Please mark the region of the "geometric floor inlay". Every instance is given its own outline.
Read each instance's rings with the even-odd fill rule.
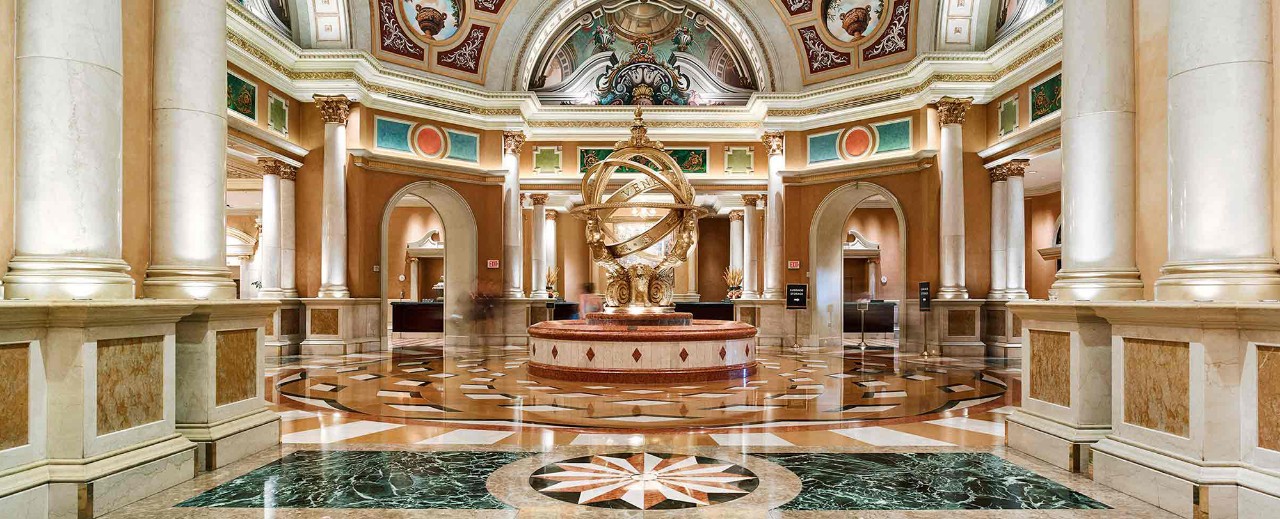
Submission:
[[[972,452],[920,452],[916,453],[791,453],[754,455],[782,466],[800,477],[803,486],[799,496],[779,508],[785,510],[984,510],[1007,509],[1109,509],[1106,505],[991,454]]]
[[[669,510],[714,505],[743,497],[758,487],[760,481],[752,471],[733,463],[699,456],[644,452],[640,453],[619,453],[578,457],[547,465],[533,473],[529,480],[534,489],[550,497],[566,502],[602,508],[641,510]]]

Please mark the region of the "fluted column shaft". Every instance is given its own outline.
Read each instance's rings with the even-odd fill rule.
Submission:
[[[1026,288],[1025,264],[1026,260],[1024,172],[1029,160],[1012,160],[1005,169],[1007,176],[1007,224],[1006,259],[1006,299],[1025,299],[1029,297]]]
[[[524,297],[523,280],[523,227],[519,180],[519,155],[526,136],[520,131],[505,131],[503,137],[503,167],[505,171],[503,186],[503,232],[504,296],[509,297]]]
[[[133,281],[122,258],[122,40],[121,1],[18,0],[16,12],[15,107],[14,254],[3,280],[6,299],[133,299]]]
[[[941,180],[941,196],[939,217],[940,241],[939,259],[940,263],[940,287],[936,296],[941,299],[968,299],[965,276],[965,244],[963,170],[963,145],[962,138],[965,115],[972,101],[971,97],[964,99],[945,97],[938,102],[938,108],[941,127],[939,161]]]
[[[297,168],[290,165],[283,165],[280,171],[280,194],[279,199],[281,248],[280,257],[280,286],[283,298],[295,298],[299,297],[296,286],[296,194],[295,185]]]
[[[281,236],[280,183],[280,169],[283,164],[273,159],[266,159],[259,162],[263,170],[262,185],[262,229],[260,237],[259,257],[261,261],[261,285],[257,297],[264,299],[278,299],[284,295],[280,287]]]
[[[734,210],[729,213],[730,228],[729,267],[731,268],[742,269],[743,261],[743,211],[739,210]]]
[[[349,298],[350,294],[347,283],[346,165],[347,161],[346,124],[351,102],[344,96],[316,96],[315,100],[325,122],[324,172],[323,185],[321,262],[321,285],[318,296],[324,298]]]
[[[743,236],[743,270],[744,274],[743,287],[743,298],[751,299],[759,297],[758,281],[757,254],[760,231],[760,222],[758,210],[759,195],[744,195]]]
[[[236,293],[225,258],[226,96],[226,7],[212,2],[157,2],[154,11],[154,62],[153,80],[150,262],[144,283],[144,295],[155,298],[188,298],[235,299]]]
[[[784,189],[780,173],[785,164],[785,140],[782,132],[766,132],[762,138],[768,155],[768,195],[766,199],[765,263],[763,299],[780,299],[784,297],[783,275]]]
[[[549,271],[557,267],[557,250],[558,246],[557,239],[557,227],[558,213],[554,210],[545,210],[544,238],[544,245],[545,251],[544,258],[546,266],[545,270]]]
[[[1256,301],[1280,299],[1280,267],[1274,257],[1271,226],[1273,221],[1271,180],[1274,131],[1270,107],[1273,100],[1271,0],[1227,0],[1210,3],[1174,0],[1170,9],[1168,50],[1169,202],[1168,259],[1154,290],[1158,300]]]
[[[1136,265],[1135,246],[1135,103],[1132,0],[1076,0],[1064,3],[1064,33],[1062,135],[1062,268],[1058,273],[1050,295],[1062,300],[1134,300],[1143,298],[1143,288]]]
[[[549,296],[546,287],[546,270],[544,237],[545,239],[545,206],[547,199],[547,194],[530,194],[532,203],[531,232],[531,281],[532,285],[530,294],[531,298],[545,298]]]
[[[1001,166],[997,166],[990,171],[992,197],[991,202],[991,288],[986,299],[1005,299],[1005,290],[1007,285],[1006,267],[1007,257],[1006,250],[1008,238],[1009,218],[1007,207],[1008,200],[1007,179],[1006,173]]]

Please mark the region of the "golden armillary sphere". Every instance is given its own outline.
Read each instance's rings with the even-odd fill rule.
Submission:
[[[572,209],[571,213],[586,220],[586,237],[593,259],[607,271],[608,281],[605,296],[605,310],[609,312],[625,311],[633,313],[666,312],[671,310],[675,267],[685,260],[688,252],[697,240],[697,219],[708,212],[694,203],[694,192],[677,162],[665,151],[662,143],[648,138],[641,111],[637,107],[630,140],[619,141],[611,154],[588,168],[581,185],[584,204]],[[619,233],[619,224],[628,225],[627,218],[638,213],[661,217],[655,224],[638,233]],[[620,170],[639,173],[638,177],[631,180],[610,194],[606,193],[610,179]],[[656,190],[662,191],[661,200],[648,199],[633,201],[639,196]],[[659,249],[662,256],[653,256],[651,248]],[[669,242],[660,244],[669,234],[672,238]]]

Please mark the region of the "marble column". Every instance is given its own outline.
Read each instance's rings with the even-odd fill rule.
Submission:
[[[1006,202],[1007,214],[1006,227],[1007,231],[1006,252],[1006,286],[1005,295],[1007,299],[1025,299],[1029,297],[1026,287],[1025,265],[1026,261],[1026,239],[1024,173],[1030,161],[1025,159],[1015,159],[1004,165],[1007,182],[1007,197]]]
[[[991,189],[991,263],[990,270],[991,288],[986,299],[1002,300],[1006,298],[1005,292],[1007,280],[1006,269],[1007,256],[1006,251],[1008,236],[1009,220],[1007,208],[1008,197],[1007,190],[1007,177],[1002,164],[989,169],[989,173],[992,184]]]
[[[247,255],[238,257],[240,272],[239,299],[251,299],[252,295],[251,291],[252,285],[252,257]]]
[[[730,232],[729,268],[743,269],[743,236],[744,230],[742,210],[733,210],[729,212]]]
[[[275,159],[259,159],[259,165],[262,170],[262,227],[259,254],[261,261],[261,287],[258,291],[258,298],[267,299],[278,299],[283,296],[280,284],[281,235],[280,198],[280,170],[285,164]]]
[[[529,194],[532,205],[531,232],[531,280],[532,286],[529,298],[545,298],[549,296],[546,290],[546,270],[544,237],[545,239],[545,205],[549,196],[545,194]]]
[[[523,227],[519,180],[519,155],[525,139],[524,133],[519,131],[503,131],[503,167],[505,171],[503,186],[503,230],[504,296],[509,297],[524,297],[523,280]]]
[[[409,297],[410,301],[417,302],[421,300],[420,283],[420,263],[419,258],[414,257],[409,259],[407,278],[409,285]]]
[[[280,214],[280,286],[283,298],[298,298],[299,294],[296,287],[296,209],[295,184],[297,172],[297,167],[283,163],[279,168],[280,188],[279,206]]]
[[[873,300],[877,298],[877,290],[879,283],[879,277],[878,272],[879,260],[875,258],[869,258],[867,262],[868,282],[868,286],[869,298]]]
[[[3,280],[6,299],[58,300],[77,299],[133,299],[133,281],[122,258],[122,41],[121,1],[19,0],[17,4],[16,59],[13,105],[15,109],[14,210],[14,254]]]
[[[766,206],[765,255],[764,290],[761,298],[770,299],[780,299],[784,298],[783,275],[783,237],[784,227],[783,208],[784,189],[780,173],[785,163],[785,140],[782,132],[767,132],[761,137],[768,156],[768,191]]]
[[[558,242],[557,227],[558,213],[554,210],[549,209],[545,211],[544,236],[544,260],[548,271],[557,267],[557,250]]]
[[[940,241],[939,257],[940,263],[940,286],[936,293],[938,299],[968,299],[965,277],[965,245],[963,171],[963,147],[962,138],[965,115],[972,102],[972,98],[960,98],[944,97],[938,101],[939,120],[941,125],[939,159],[939,167],[941,179],[941,196],[939,217]]]
[[[689,301],[695,302],[700,301],[699,272],[699,261],[700,221],[695,224],[694,234],[695,240],[693,244],[686,253],[685,261],[683,265],[686,270],[687,290],[683,299]]]
[[[321,259],[321,286],[317,296],[323,298],[350,298],[350,293],[347,284],[346,168],[347,164],[346,124],[350,109],[350,100],[345,96],[317,96],[315,101],[325,123]]]
[[[1260,301],[1280,299],[1280,265],[1275,261],[1272,238],[1272,173],[1274,129],[1270,107],[1273,101],[1271,1],[1267,0],[1228,0],[1210,3],[1174,0],[1170,9],[1168,44],[1169,209],[1168,256],[1154,290],[1158,300]]]
[[[150,261],[143,286],[144,295],[153,298],[186,299],[235,299],[236,293],[225,258],[226,109],[226,9],[215,2],[156,2],[154,12],[151,201]]]
[[[743,269],[744,273],[743,288],[743,299],[754,299],[759,297],[758,282],[757,254],[760,231],[760,221],[758,213],[758,203],[761,198],[757,195],[743,195],[744,208],[743,249]]]
[[[1143,298],[1143,285],[1136,266],[1134,225],[1135,219],[1135,114],[1133,0],[1074,0],[1064,4],[1063,110],[1061,122],[1063,170],[1062,179],[1062,267],[1051,290],[1051,297],[1063,300],[1134,300]]]

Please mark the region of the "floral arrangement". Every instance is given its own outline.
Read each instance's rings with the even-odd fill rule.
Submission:
[[[558,280],[560,270],[556,267],[548,268],[546,278],[547,282],[546,289],[548,296],[554,299],[557,295],[555,290]]]
[[[742,285],[744,277],[742,269],[731,267],[726,268],[722,276],[728,287],[727,299],[739,299],[742,295]]]

